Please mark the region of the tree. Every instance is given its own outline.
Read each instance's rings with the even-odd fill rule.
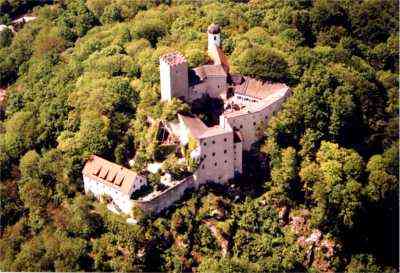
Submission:
[[[233,63],[237,69],[241,74],[253,77],[257,77],[263,80],[279,81],[283,81],[286,79],[288,72],[288,66],[286,61],[280,54],[273,50],[265,47],[255,46],[254,47],[245,49],[244,51],[240,52],[235,51],[233,54],[234,58]]]
[[[288,147],[282,151],[281,159],[280,162],[274,165],[271,171],[271,178],[272,182],[271,189],[271,193],[276,200],[275,200],[278,204],[283,205],[287,205],[295,196],[297,192],[296,191],[298,181],[297,180],[297,172],[296,151],[292,147]]]
[[[367,198],[373,202],[378,202],[384,200],[387,195],[398,187],[398,169],[397,167],[399,162],[398,151],[398,147],[397,143],[395,143],[381,155],[375,155],[370,158],[367,165],[367,170],[369,173],[368,179],[368,183],[364,189],[364,193],[367,197]]]
[[[0,48],[5,47],[6,47],[10,46],[12,41],[13,35],[12,31],[8,28],[6,28],[0,31]]]
[[[223,272],[224,273],[253,273],[262,272],[260,266],[255,263],[250,262],[244,258],[233,257],[231,258],[224,258],[217,260],[211,258],[207,258],[203,260],[200,264],[198,268],[198,272],[203,273]]]
[[[146,20],[137,21],[134,23],[132,31],[135,38],[143,38],[147,39],[150,43],[152,47],[155,47],[159,39],[163,37],[166,34],[167,30],[165,25],[163,21],[159,19],[151,19],[153,18]]]
[[[374,273],[382,272],[382,268],[378,265],[376,263],[375,259],[372,255],[364,254],[356,254],[358,255],[353,255],[350,262],[346,267],[346,272],[351,273],[365,273],[369,272]]]
[[[311,201],[315,202],[315,206],[312,210],[312,220],[313,224],[322,229],[331,231],[335,234],[339,234],[344,230],[351,228],[356,220],[358,211],[361,207],[362,184],[359,182],[363,174],[364,167],[362,158],[354,151],[341,148],[336,144],[323,141],[317,154],[316,161],[312,166],[303,166],[300,172],[301,181],[307,185],[312,185],[312,190]]]

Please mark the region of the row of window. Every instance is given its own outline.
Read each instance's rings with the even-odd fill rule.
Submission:
[[[203,159],[207,158],[207,154],[204,154],[203,157]],[[222,152],[225,154],[227,154],[227,150],[226,149]],[[216,154],[215,152],[212,152],[212,153],[213,158]]]
[[[207,146],[207,142],[205,140],[203,143],[203,146]],[[211,141],[212,144],[216,144],[216,141],[214,140]],[[224,142],[227,142],[227,138],[224,138]]]
[[[244,101],[257,102],[258,100],[247,97],[246,96],[236,95],[237,98],[242,100]]]
[[[201,169],[205,169],[205,165],[207,164],[203,163],[201,167]],[[216,162],[214,162],[213,166],[216,167],[218,166],[218,163]],[[229,162],[226,160],[224,160],[224,163],[226,164]]]

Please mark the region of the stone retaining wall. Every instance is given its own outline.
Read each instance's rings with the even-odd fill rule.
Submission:
[[[160,212],[164,209],[170,206],[177,201],[182,198],[186,189],[192,188],[196,188],[196,184],[193,175],[180,181],[175,185],[167,189],[156,196],[150,199],[146,200],[135,200],[134,205],[142,209],[144,213],[154,213],[156,214]]]

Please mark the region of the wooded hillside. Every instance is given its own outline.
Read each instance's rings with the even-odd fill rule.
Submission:
[[[0,266],[1,271],[117,271],[277,272],[281,271],[334,272],[399,272],[398,217],[399,156],[398,125],[399,98],[398,0],[319,0],[309,1],[255,0],[251,1],[217,0],[198,1],[102,0],[59,0],[50,5],[37,6],[32,11],[38,18],[27,23],[16,34],[7,29],[0,32],[0,86],[6,93],[0,104],[0,211],[1,215]],[[223,188],[211,185],[187,194],[184,200],[160,216],[145,217],[136,225],[128,225],[121,217],[108,212],[104,205],[83,194],[82,167],[89,155],[96,154],[124,166],[135,156],[138,169],[156,157],[160,150],[156,137],[157,133],[146,121],[147,117],[169,119],[188,107],[182,101],[160,102],[158,58],[164,53],[177,49],[187,57],[190,68],[208,62],[206,29],[212,23],[220,24],[223,50],[228,57],[233,71],[265,80],[285,82],[294,92],[265,130],[265,138],[244,158],[246,175],[232,187]],[[32,1],[0,0],[0,24],[9,24],[12,17],[33,7]],[[322,235],[314,242],[304,240],[319,231]]]

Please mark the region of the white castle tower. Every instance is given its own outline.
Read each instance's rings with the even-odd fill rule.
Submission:
[[[172,97],[187,99],[189,86],[188,79],[188,64],[186,59],[180,52],[174,52],[163,55],[160,59],[160,76],[161,98],[162,101],[168,101],[172,99]]]
[[[212,23],[208,28],[208,32],[207,30],[208,36],[208,51],[212,51],[214,46],[219,47],[220,47],[220,26],[216,24]]]

